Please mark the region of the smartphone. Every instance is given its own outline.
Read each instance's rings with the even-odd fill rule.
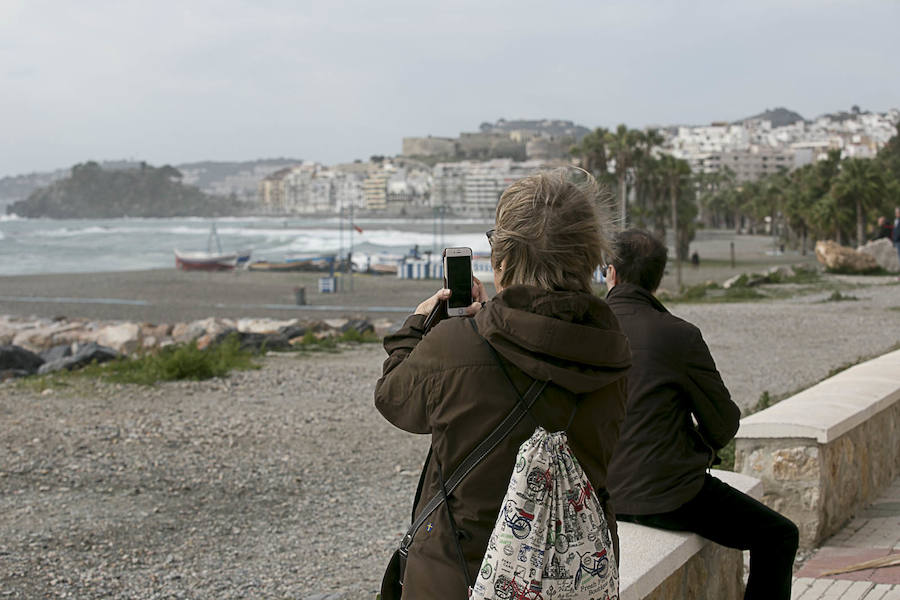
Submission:
[[[464,316],[467,308],[472,304],[472,287],[473,283],[472,266],[472,249],[467,247],[454,247],[445,249],[443,253],[444,265],[444,285],[452,292],[447,304],[447,316]]]

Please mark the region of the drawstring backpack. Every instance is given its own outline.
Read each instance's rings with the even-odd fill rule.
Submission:
[[[593,488],[569,446],[567,432],[575,416],[576,406],[564,431],[549,432],[539,425],[530,438],[520,446],[510,480],[478,574],[469,596],[476,600],[618,600],[619,577],[609,529],[600,498]],[[512,386],[512,381],[495,350],[485,341]],[[609,496],[603,490],[604,502]]]

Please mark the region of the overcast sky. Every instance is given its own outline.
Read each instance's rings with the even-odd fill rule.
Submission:
[[[0,0],[0,176],[69,166],[81,161],[132,158],[156,164],[287,156],[331,163],[401,152],[401,137],[423,135],[453,136],[499,118],[563,118],[588,126],[700,123],[747,116],[783,105],[809,118],[856,104],[876,112],[900,106],[900,34],[900,2],[893,0],[678,1],[492,2],[488,0],[307,2],[267,0],[147,1]]]

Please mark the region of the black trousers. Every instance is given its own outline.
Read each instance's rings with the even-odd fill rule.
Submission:
[[[749,578],[745,593],[744,600],[789,600],[790,594],[793,564],[799,541],[799,531],[793,522],[754,499],[707,474],[702,490],[688,502],[671,512],[648,515],[617,515],[617,519],[662,529],[694,532],[722,546],[750,551],[750,563]]]

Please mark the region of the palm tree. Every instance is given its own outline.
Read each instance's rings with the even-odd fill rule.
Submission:
[[[607,129],[598,127],[593,131],[585,135],[579,144],[573,147],[570,152],[574,156],[581,158],[581,167],[593,175],[599,180],[606,179],[608,174],[608,161],[606,143],[606,137],[609,133]]]
[[[848,206],[855,203],[856,219],[856,237],[857,245],[863,245],[865,238],[865,230],[866,212],[878,206],[886,191],[886,184],[881,171],[871,159],[851,158],[841,162],[839,175],[835,179],[831,189],[831,195],[841,205]]]
[[[651,128],[644,131],[637,131],[636,135],[633,174],[634,197],[637,205],[635,212],[639,226],[646,227],[646,217],[650,211],[653,182],[653,173],[657,160],[653,154],[653,150],[662,144],[665,138],[655,129]]]
[[[663,155],[660,160],[661,175],[669,194],[671,209],[671,215],[675,249],[675,260],[677,271],[677,284],[679,291],[681,287],[681,261],[686,251],[684,240],[692,224],[688,223],[679,224],[678,213],[678,199],[684,185],[690,185],[691,168],[687,162],[670,155]]]
[[[619,198],[619,211],[620,225],[623,230],[627,227],[627,175],[633,165],[637,150],[639,132],[635,130],[629,130],[626,125],[620,123],[615,132],[607,132],[605,136],[605,146],[609,156],[615,160],[615,172],[617,184],[617,191]]]

